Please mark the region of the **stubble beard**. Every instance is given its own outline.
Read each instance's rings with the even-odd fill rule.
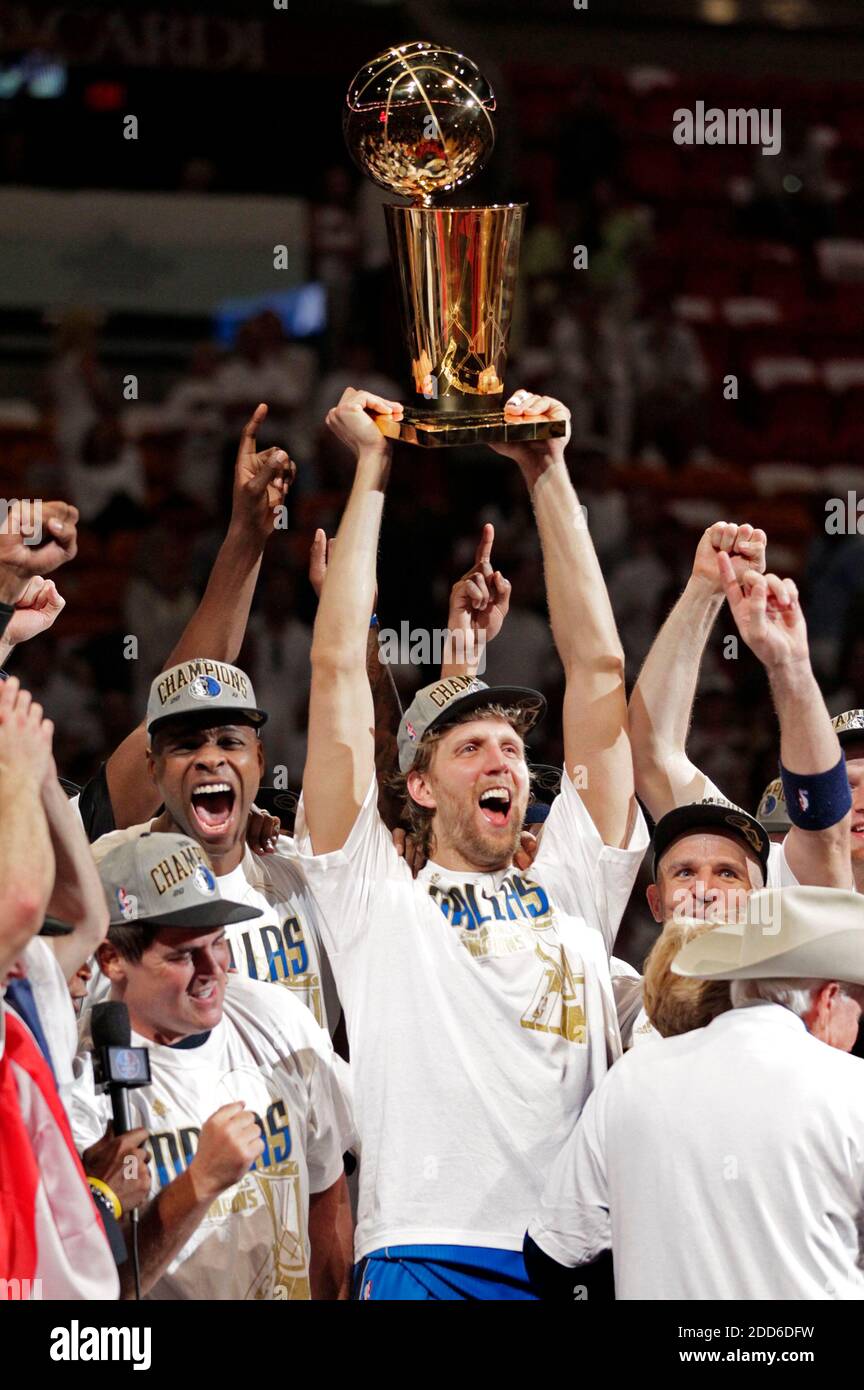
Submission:
[[[479,871],[494,871],[509,867],[519,845],[522,820],[514,799],[517,814],[511,812],[512,818],[505,831],[487,835],[478,830],[472,808],[462,801],[439,790],[436,794],[437,805],[433,826],[434,842],[436,846],[446,845],[457,852]]]

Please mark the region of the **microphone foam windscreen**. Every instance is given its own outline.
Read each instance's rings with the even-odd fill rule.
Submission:
[[[109,1001],[93,1005],[91,1027],[93,1045],[97,1048],[112,1046],[130,1047],[131,1033],[128,1008],[124,1002]]]

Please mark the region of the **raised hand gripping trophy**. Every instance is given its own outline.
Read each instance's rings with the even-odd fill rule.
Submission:
[[[556,437],[565,434],[566,421],[511,418],[504,412],[504,376],[525,204],[462,208],[433,206],[433,196],[458,188],[483,166],[494,144],[495,95],[475,65],[461,53],[423,41],[388,49],[365,65],[352,80],[346,99],[343,134],[357,166],[382,188],[415,199],[413,206],[388,205],[385,209],[391,253],[399,280],[402,321],[410,359],[414,399],[398,422],[387,416],[375,417],[383,433],[423,447]]]

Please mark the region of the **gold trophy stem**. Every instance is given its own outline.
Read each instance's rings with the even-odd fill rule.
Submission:
[[[440,208],[388,206],[385,210],[392,258],[399,282],[403,328],[410,359],[413,394],[399,422],[385,415],[375,419],[383,433],[426,448],[505,440],[538,439],[562,436],[566,427],[562,420],[507,418],[504,413],[504,378],[525,204],[475,208]]]

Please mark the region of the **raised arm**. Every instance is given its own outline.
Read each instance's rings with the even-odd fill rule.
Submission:
[[[235,467],[231,520],[199,605],[164,664],[162,670],[199,656],[234,663],[242,646],[264,549],[277,524],[276,508],[284,504],[297,468],[281,448],[256,451],[256,432],[266,417],[267,405],[259,405],[242,431]],[[115,822],[119,829],[153,817],[159,806],[149,779],[141,775],[145,762],[146,732],[143,722],[114,750],[105,767]]]
[[[34,934],[41,929],[53,884],[55,869],[54,856],[42,801],[42,783],[52,764],[51,747],[53,724],[43,718],[41,709],[14,676],[0,685],[0,981],[5,976]]]
[[[376,555],[390,462],[390,446],[367,412],[367,406],[383,413],[399,415],[401,405],[349,388],[327,416],[328,425],[356,456],[355,481],[338,532],[322,591],[315,623],[311,656],[312,671],[307,759],[304,775],[304,806],[314,852],[320,854],[343,847],[368,790],[375,764],[374,719],[372,696],[366,669],[367,641],[376,585]]]
[[[805,621],[798,600],[797,588],[792,580],[747,570],[738,581],[729,557],[721,554],[718,562],[731,612],[742,637],[766,669],[780,726],[782,767],[790,773],[813,779],[840,766],[843,791],[849,792],[840,745],[811,666]],[[845,798],[846,810],[834,823],[822,829],[806,829],[793,821],[817,809],[809,806],[812,788],[799,807],[794,797],[786,801],[793,824],[784,843],[785,860],[801,884],[849,889],[852,885],[850,853],[851,798]]]
[[[747,524],[739,525],[720,521],[708,528],[699,541],[690,579],[650,649],[628,703],[636,791],[655,820],[680,805],[699,800],[705,795],[706,778],[687,756],[686,745],[699,673],[707,642],[723,602],[724,592],[716,556],[721,552],[728,553],[739,576],[748,567],[761,572],[765,569],[766,533]]]
[[[569,422],[566,437],[528,444],[499,444],[493,448],[517,460],[531,497],[542,547],[548,604],[554,641],[565,672],[563,728],[566,766],[605,844],[624,846],[635,810],[634,781],[628,729],[623,653],[599,562],[563,455],[569,434]],[[506,406],[515,415],[548,415],[569,420],[569,413],[561,402],[519,391]]]
[[[56,864],[54,887],[47,908],[48,913],[73,926],[75,930],[69,935],[49,938],[67,983],[102,943],[108,926],[109,914],[99,876],[85,832],[57,778],[53,762],[43,785],[42,798]]]
[[[390,829],[398,827],[401,815],[401,800],[390,786],[390,778],[398,769],[397,734],[402,714],[401,704],[389,663],[382,659],[379,642],[379,630],[377,620],[369,624],[366,648],[366,668],[373,701],[375,736],[375,768],[379,786],[378,801],[379,814]],[[309,579],[319,600],[333,545],[333,537],[328,541],[325,532],[319,528],[315,534],[310,554]],[[377,593],[374,602],[377,607]]]

